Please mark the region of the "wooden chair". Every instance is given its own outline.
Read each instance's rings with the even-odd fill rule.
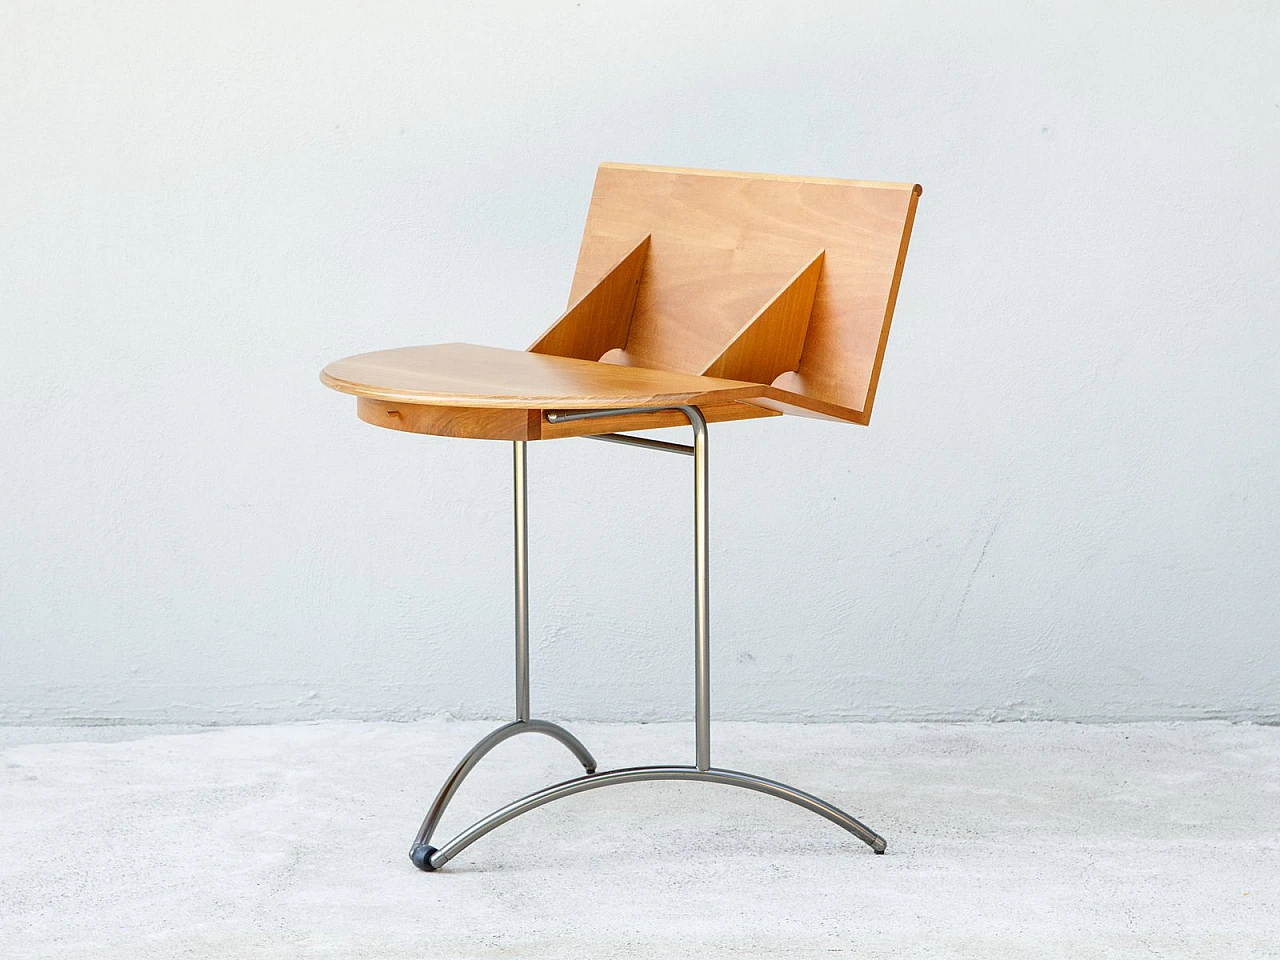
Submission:
[[[601,164],[596,180],[566,312],[525,351],[459,344],[409,347],[364,354],[333,362],[320,375],[325,385],[357,397],[357,416],[370,423],[406,432],[514,442],[516,719],[483,738],[459,763],[438,793],[411,848],[411,861],[424,871],[436,870],[490,830],[551,800],[613,784],[652,780],[701,780],[745,787],[798,804],[840,825],[882,854],[886,841],[868,827],[823,800],[775,781],[710,765],[707,423],[789,414],[862,424],[869,421],[918,197],[918,185]],[[586,437],[694,457],[695,623],[695,764],[644,766],[599,772],[592,754],[562,726],[532,717],[529,700],[526,443],[568,437]],[[463,779],[495,744],[523,732],[543,733],[563,743],[582,764],[586,774],[537,791],[485,817],[439,848],[430,843],[440,818]],[[692,445],[626,435],[627,431],[684,425],[693,427]]]

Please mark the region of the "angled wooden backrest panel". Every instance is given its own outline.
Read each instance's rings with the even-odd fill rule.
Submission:
[[[797,370],[780,373],[771,394],[790,412],[811,412],[864,423],[869,416],[919,189],[916,185],[785,177],[603,164],[598,172],[570,298],[575,304],[647,235],[650,240],[621,356],[610,357],[626,364],[695,374],[739,361],[732,348],[743,336],[751,340],[750,323],[806,273],[820,250],[823,254]],[[785,336],[769,349],[785,356],[791,344]],[[795,330],[794,321],[757,330]]]
[[[528,350],[534,353],[597,361],[608,351],[623,347],[627,341],[639,284],[651,240],[647,235],[604,272],[596,282],[570,301],[570,307]]]

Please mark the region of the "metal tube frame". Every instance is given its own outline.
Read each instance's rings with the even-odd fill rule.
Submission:
[[[530,719],[529,668],[528,581],[527,490],[527,441],[514,441],[513,443],[515,576],[514,584],[515,620],[516,720],[526,722]]]
[[[707,423],[698,408],[690,405],[555,412],[546,414],[550,423],[677,410],[687,418],[694,432],[692,446],[619,434],[599,434],[588,438],[694,457],[695,632],[695,764],[691,766],[643,766],[598,772],[595,759],[579,740],[557,724],[531,718],[529,688],[527,469],[526,441],[514,441],[516,719],[483,737],[461,760],[440,789],[409,851],[412,862],[423,871],[435,871],[471,844],[504,823],[551,801],[601,787],[642,781],[679,780],[717,783],[742,787],[792,802],[825,818],[853,834],[879,854],[885,851],[887,841],[860,821],[823,800],[785,784],[754,775],[710,766],[710,718],[708,454]],[[493,747],[511,737],[526,732],[548,735],[565,745],[584,767],[585,775],[543,788],[503,807],[476,822],[439,848],[429,843],[441,817],[466,776]]]

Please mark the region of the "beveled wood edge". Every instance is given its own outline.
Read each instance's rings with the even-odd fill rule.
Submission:
[[[779,388],[770,386],[766,390],[765,395],[750,402],[782,414],[862,425],[867,425],[868,419],[862,412],[843,406]]]
[[[891,326],[913,226],[918,200],[922,192],[917,188],[909,199],[908,208],[881,332],[874,361],[865,402],[860,413],[862,419],[855,421],[865,425],[869,423],[877,390]]]
[[[587,291],[560,316],[527,350],[532,353],[595,361],[611,350],[624,347],[629,334],[637,296],[652,236],[647,235],[625,254]]]
[[[448,407],[386,401],[362,396],[357,398],[357,414],[360,419],[373,425],[398,431],[455,438],[513,441],[533,441],[587,436],[597,434],[688,426],[688,420],[680,412],[655,408],[653,412],[552,423],[546,419],[547,409]],[[781,412],[745,402],[729,401],[698,406],[708,423],[780,416]]]
[[[546,394],[535,396],[510,395],[469,397],[455,393],[439,393],[385,388],[353,383],[336,378],[322,371],[320,375],[321,382],[332,389],[349,395],[397,403],[470,409],[598,409],[679,405],[696,405],[745,400],[765,396],[769,388],[764,384],[744,383],[735,386],[732,381],[722,381],[726,386],[710,386],[705,390],[658,393],[613,394],[605,396],[558,396]]]
[[[916,197],[922,196],[922,187],[919,183],[874,181],[758,173],[722,170],[670,167],[655,165],[601,162],[599,169],[620,169],[663,174],[690,175],[832,185],[879,189],[911,190]]]

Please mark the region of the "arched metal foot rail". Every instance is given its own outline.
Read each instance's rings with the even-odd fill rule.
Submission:
[[[884,853],[886,841],[855,818],[819,798],[784,784],[750,774],[714,768],[705,771],[685,766],[644,766],[619,769],[573,779],[550,786],[509,804],[475,823],[439,849],[424,843],[415,845],[410,857],[420,869],[431,871],[438,869],[468,846],[502,824],[552,801],[600,787],[637,782],[674,780],[707,782],[738,786],[789,801],[827,819],[850,832],[867,844],[877,853]]]
[[[548,413],[548,421],[556,422],[676,409],[687,417],[694,432],[694,444],[688,445],[617,434],[597,435],[595,439],[694,456],[695,594],[695,766],[642,766],[595,773],[596,761],[577,739],[555,723],[530,719],[529,694],[527,507],[526,441],[514,441],[515,522],[516,720],[488,734],[463,757],[439,792],[410,850],[411,861],[424,872],[437,870],[472,843],[508,821],[552,801],[600,787],[645,781],[676,780],[716,783],[743,787],[788,801],[826,818],[854,835],[880,854],[885,851],[887,841],[855,818],[817,797],[784,784],[755,775],[710,767],[709,586],[707,427],[701,412],[694,406]],[[429,843],[440,818],[463,780],[486,753],[503,740],[523,732],[541,732],[558,740],[570,749],[586,769],[586,775],[549,786],[513,802],[478,821],[438,849]]]
[[[442,815],[463,781],[485,755],[503,741],[522,733],[540,733],[551,737],[566,746],[580,762],[588,775],[595,774],[597,763],[592,755],[578,739],[562,727],[554,723],[540,720],[516,720],[494,730],[479,741],[467,752],[441,787],[414,841],[414,850],[429,843]]]

